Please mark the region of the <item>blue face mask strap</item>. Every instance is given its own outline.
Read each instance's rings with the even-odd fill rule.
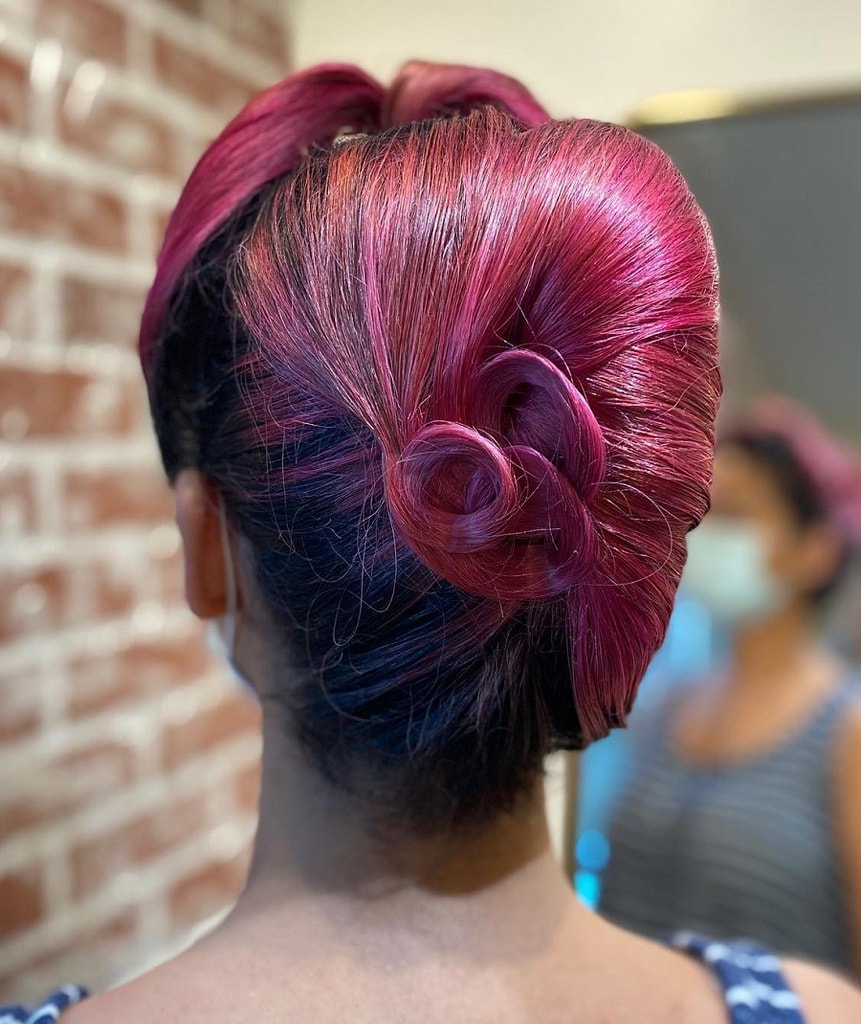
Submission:
[[[223,501],[219,501],[219,520],[226,588],[226,612],[222,619],[223,636],[227,660],[232,664],[234,660],[234,654],[236,626],[238,607],[238,595],[235,568],[233,560],[229,525],[225,506]]]
[[[235,656],[235,646],[238,615],[238,587],[230,537],[230,530],[224,503],[219,501],[219,525],[225,576],[226,602],[226,612],[210,624],[209,635],[209,646],[226,661],[236,679],[254,696],[258,696],[255,687],[236,665]]]

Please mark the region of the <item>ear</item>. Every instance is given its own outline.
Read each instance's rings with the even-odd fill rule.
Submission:
[[[811,590],[817,589],[830,579],[837,568],[842,552],[842,548],[840,540],[834,531],[825,526],[813,526],[807,530],[800,550],[803,581],[807,588]]]
[[[186,597],[190,610],[202,620],[220,616],[227,610],[227,587],[219,512],[219,497],[209,481],[198,470],[182,469],[175,480],[176,520],[183,543],[184,569]]]

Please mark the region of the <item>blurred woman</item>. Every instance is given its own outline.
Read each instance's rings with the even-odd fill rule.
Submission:
[[[731,654],[727,667],[701,686],[682,688],[636,729],[638,754],[631,781],[610,830],[611,856],[605,879],[601,908],[610,918],[644,934],[659,935],[684,927],[723,937],[744,933],[781,951],[804,956],[861,975],[861,693],[852,670],[831,651],[821,635],[821,610],[841,581],[858,538],[861,521],[861,476],[856,460],[803,409],[784,399],[765,399],[724,438],[717,451],[711,515],[689,538],[689,558],[681,586],[708,609],[716,628],[730,634]]]
[[[716,268],[708,228],[684,181],[656,146],[617,126],[587,121],[553,122],[519,82],[477,69],[412,64],[386,90],[354,66],[323,66],[290,77],[250,104],[204,154],[172,217],[141,327],[141,350],[154,420],[183,538],[188,602],[199,617],[219,621],[231,659],[260,697],[264,738],[260,821],[249,884],[227,922],[185,954],[128,985],[72,1008],[71,1021],[146,1024],[165,1016],[186,1022],[554,1024],[636,1020],[644,1024],[724,1024],[742,1005],[748,1021],[801,1022],[804,1001],[813,1022],[861,1012],[861,996],[824,972],[683,936],[675,950],[623,933],[581,907],[551,853],[542,798],[542,763],[548,750],[583,746],[623,723],[646,665],[664,635],[685,556],[685,536],[707,509],[718,393]]]

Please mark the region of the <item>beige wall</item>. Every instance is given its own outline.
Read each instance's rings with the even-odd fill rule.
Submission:
[[[719,88],[744,93],[861,83],[861,4],[856,0],[598,0],[588,3],[577,0],[438,0],[431,3],[399,0],[294,0],[295,50],[299,67],[325,59],[352,59],[385,78],[403,61],[412,56],[494,65],[521,76],[558,117],[577,114],[622,120],[645,98],[661,92],[695,88]]]

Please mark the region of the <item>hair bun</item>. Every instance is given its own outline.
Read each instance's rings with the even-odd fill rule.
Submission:
[[[487,361],[476,374],[474,400],[482,427],[508,444],[526,446],[538,452],[561,471],[583,500],[588,501],[593,498],[604,477],[606,465],[605,444],[602,431],[587,401],[568,376],[547,358],[529,349],[515,348],[506,350]]]
[[[585,399],[564,374],[547,359],[529,350],[512,348],[487,361],[474,377],[474,404],[479,422],[474,427],[451,421],[435,422],[420,429],[395,459],[387,461],[386,484],[389,505],[396,525],[411,549],[437,573],[464,590],[480,595],[521,600],[548,597],[564,591],[583,580],[596,556],[597,536],[588,505],[599,489],[605,470],[604,435]]]

